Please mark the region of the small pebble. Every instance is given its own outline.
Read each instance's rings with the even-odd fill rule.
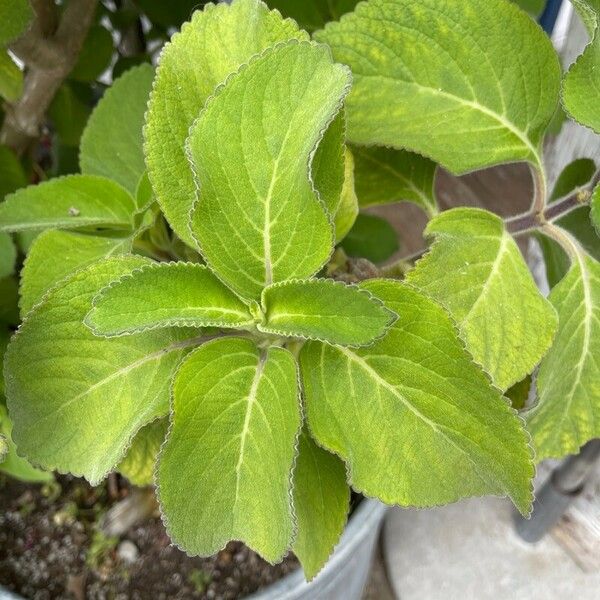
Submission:
[[[127,540],[123,540],[119,545],[117,549],[117,555],[120,560],[127,564],[133,564],[138,559],[139,555],[139,551],[133,542]]]

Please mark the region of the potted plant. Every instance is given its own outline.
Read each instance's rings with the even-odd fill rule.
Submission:
[[[190,554],[211,555],[231,540],[241,540],[271,563],[294,551],[309,581],[325,566],[346,525],[351,490],[390,505],[429,507],[483,494],[507,495],[524,515],[530,511],[535,460],[568,455],[598,434],[599,263],[577,238],[579,229],[600,226],[596,171],[563,179],[564,189],[551,200],[542,155],[543,135],[557,108],[562,74],[550,40],[526,13],[509,1],[369,0],[312,35],[257,0],[236,0],[198,10],[163,49],[156,74],[150,66],[134,67],[117,80],[90,117],[79,147],[81,172],[15,191],[0,207],[0,229],[7,233],[45,230],[31,245],[20,279],[22,323],[7,348],[4,367],[7,404],[17,451],[35,465],[100,483],[109,473],[155,463],[154,480],[165,526],[174,543]],[[367,276],[351,272],[343,247],[346,236],[360,249],[358,209],[399,200],[415,202],[428,214],[429,252],[414,264],[371,269]],[[486,210],[461,207],[439,213],[433,183],[438,165],[458,174],[516,160],[528,162],[536,187],[530,211],[505,220]],[[596,37],[562,81],[562,103],[569,116],[599,131],[599,105],[588,83],[598,77]],[[534,232],[548,240],[547,255],[564,270],[547,300],[538,290],[514,239]],[[509,404],[510,390],[535,375],[536,400],[520,414]],[[593,33],[599,16],[594,2],[577,2]],[[376,222],[368,227],[371,246],[382,236]],[[578,217],[578,228],[557,223],[569,213]]]

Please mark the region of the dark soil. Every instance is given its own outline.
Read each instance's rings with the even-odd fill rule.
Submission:
[[[95,600],[155,600],[181,598],[225,600],[241,598],[279,579],[299,565],[292,555],[279,565],[271,566],[241,543],[233,542],[212,558],[190,558],[171,544],[158,515],[132,528],[122,538],[110,538],[99,533],[98,523],[100,518],[117,499],[129,493],[126,483],[121,482],[117,490],[109,494],[106,486],[92,488],[85,481],[69,477],[59,477],[57,486],[37,486],[21,484],[0,474],[0,585],[32,600],[56,599]]]

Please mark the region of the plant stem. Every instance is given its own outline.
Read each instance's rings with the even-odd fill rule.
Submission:
[[[545,172],[540,162],[535,165],[531,164],[530,166],[534,187],[534,196],[530,212],[534,214],[539,214],[543,212],[546,206],[547,186]]]
[[[0,134],[0,143],[10,146],[19,156],[24,153],[33,139],[38,137],[40,128],[48,108],[59,88],[74,66],[93,19],[98,0],[69,0],[59,23],[56,26],[56,8],[53,0],[34,0],[32,4],[36,14],[33,24],[25,34],[10,47],[24,61],[27,67],[22,97],[15,103],[7,106],[6,115]]]
[[[558,243],[565,251],[571,260],[572,261],[577,260],[581,250],[579,245],[572,235],[565,230],[549,222],[545,222],[539,230],[544,234]]]

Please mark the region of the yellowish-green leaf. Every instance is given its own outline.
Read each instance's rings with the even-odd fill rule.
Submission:
[[[343,458],[348,465],[350,482],[354,489],[389,503],[422,507],[443,504],[465,497],[487,494],[508,495],[522,513],[528,514],[532,498],[531,480],[534,471],[528,437],[517,415],[466,352],[449,317],[439,305],[400,282],[373,280],[362,285],[400,316],[384,338],[367,348],[351,349],[332,346],[318,342],[308,342],[301,351],[300,360],[307,418],[310,431],[319,444]]]
[[[325,341],[334,344],[356,346],[369,344],[383,335],[395,319],[395,315],[383,306],[379,300],[366,291],[354,286],[330,280],[313,279],[288,281],[265,288],[262,294],[262,302],[264,313],[264,322],[258,324],[258,329],[273,334]]]
[[[350,75],[346,68],[333,63],[326,47],[306,42],[289,41],[265,52],[231,78],[207,104],[190,133],[188,151],[198,181],[199,199],[191,215],[191,228],[205,258],[223,280],[244,297],[258,298],[263,287],[283,280],[310,276],[324,264],[331,252],[334,237],[330,221],[310,182],[309,160],[325,128],[335,116],[349,87]],[[276,88],[277,94],[266,93]]]
[[[346,523],[349,507],[350,491],[346,481],[346,473],[344,464],[339,458],[316,445],[307,432],[303,431],[299,437],[298,455],[294,469],[293,496],[294,510],[297,522],[297,534],[292,548],[302,565],[307,580],[313,579],[327,561],[339,539]]]
[[[7,197],[4,203],[0,204],[0,231],[42,230],[52,228],[70,229],[85,227],[109,227],[119,229],[129,229],[133,227],[134,200],[128,192],[116,183],[103,177],[88,175],[71,175],[57,178],[18,190]]]
[[[231,338],[207,342],[187,358],[178,371],[173,388],[173,423],[159,459],[157,478],[159,497],[167,530],[173,541],[189,553],[207,556],[219,551],[230,539],[241,540],[270,562],[280,561],[291,544],[294,529],[291,501],[291,479],[296,439],[301,423],[295,360],[287,350],[273,347],[261,352],[249,339]]]
[[[252,324],[254,320],[247,306],[204,265],[180,262],[176,263],[156,263],[144,266],[111,283],[94,297],[92,310],[85,319],[86,324],[98,335],[119,335],[164,327],[205,327],[242,328]]]
[[[430,251],[407,276],[407,280],[426,294],[444,305],[457,322],[468,350],[500,389],[504,390],[530,373],[551,345],[557,326],[556,313],[548,301],[541,295],[513,238],[505,229],[501,218],[484,210],[472,208],[458,208],[443,213],[429,222],[425,234],[436,237]]]
[[[434,0],[371,0],[359,4],[353,12],[315,34],[315,38],[330,45],[336,60],[352,67],[354,84],[347,101],[348,139],[357,144],[376,144],[409,149],[429,157],[457,174],[490,165],[520,160],[540,165],[540,141],[557,105],[560,74],[559,61],[548,37],[528,15],[507,0],[454,0],[450,4]]]
[[[0,4],[0,46],[4,46],[9,42],[21,35],[27,28],[34,15],[33,11],[28,0],[3,0]]]
[[[190,127],[207,100],[218,85],[256,54],[279,42],[293,38],[309,39],[292,20],[283,20],[278,12],[269,10],[260,0],[235,0],[231,3],[208,4],[202,12],[195,12],[191,19],[163,50],[148,108],[144,132],[146,157],[149,176],[161,207],[170,224],[179,237],[190,245],[195,246],[188,227],[189,212],[195,197],[195,188],[192,171],[185,157],[184,146]]]

